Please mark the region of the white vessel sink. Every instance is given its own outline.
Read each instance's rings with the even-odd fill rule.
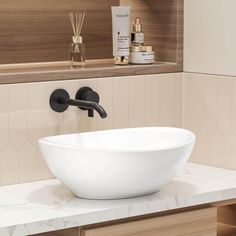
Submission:
[[[113,199],[134,197],[153,193],[158,191],[164,185],[170,181],[184,165],[187,161],[192,151],[195,141],[195,135],[191,132],[187,130],[175,128],[154,127],[152,128],[143,128],[125,129],[93,132],[74,134],[46,137],[39,140],[39,144],[44,158],[53,174],[73,192],[77,196],[82,198],[97,199]]]

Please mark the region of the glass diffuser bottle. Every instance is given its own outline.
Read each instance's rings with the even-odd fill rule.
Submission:
[[[70,13],[70,18],[72,27],[74,34],[74,35],[72,38],[72,43],[70,46],[69,50],[70,58],[70,62],[71,68],[75,68],[76,69],[85,67],[85,44],[83,43],[83,39],[81,35],[81,32],[85,15],[85,13],[74,13],[76,14]]]
[[[70,64],[72,68],[84,68],[85,66],[85,44],[83,43],[82,36],[77,37],[73,36],[72,39],[73,42],[72,43],[70,46],[69,52],[70,54]]]

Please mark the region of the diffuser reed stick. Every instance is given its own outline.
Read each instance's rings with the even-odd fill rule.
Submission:
[[[72,28],[74,34],[72,38],[73,43],[72,44],[70,47],[70,57],[71,67],[74,68],[80,68],[85,67],[85,47],[81,34],[82,29],[85,17],[85,12],[76,12],[74,13],[70,12],[69,15]]]

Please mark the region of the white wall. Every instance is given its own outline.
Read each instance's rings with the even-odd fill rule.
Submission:
[[[184,46],[184,71],[187,72],[206,73],[213,74],[229,75],[236,76],[236,0],[185,0],[185,32],[184,39],[185,37]]]

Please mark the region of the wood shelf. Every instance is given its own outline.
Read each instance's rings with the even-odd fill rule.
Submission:
[[[235,198],[234,200],[224,204],[218,206],[217,209],[217,216],[218,220],[217,228],[218,236],[235,236],[236,234],[236,203]]]
[[[236,234],[236,227],[231,225],[220,223],[218,223],[217,226],[217,236],[235,236]]]
[[[182,72],[182,66],[176,63],[170,62],[157,62],[152,65],[139,65],[117,66],[114,65],[111,59],[106,59],[102,60],[91,60],[87,61],[87,66],[83,69],[71,69],[68,62],[59,62],[37,63],[14,64],[8,65],[0,65],[0,84],[19,83],[31,82],[60,80],[83,79],[89,78],[110,77],[151,74],[165,73],[178,72]]]

